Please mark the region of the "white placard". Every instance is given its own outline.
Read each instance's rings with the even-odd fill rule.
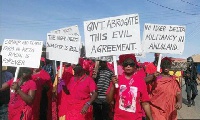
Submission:
[[[73,25],[75,26],[71,26],[69,27],[63,28],[56,30],[50,31],[50,33],[61,34],[70,35],[74,36],[72,35],[76,36],[80,36],[80,31],[79,33],[78,25]]]
[[[141,50],[140,28],[139,23],[139,15],[137,14],[133,14],[129,15],[126,15],[101,19],[96,20],[84,21],[84,31],[85,39],[86,57],[96,57],[103,56],[116,55],[134,53],[139,53]]]
[[[1,53],[2,55],[2,65],[5,66],[23,67],[38,68],[39,68],[41,55],[42,51],[43,41],[27,40],[23,40],[9,39],[5,39],[3,44]]]
[[[76,38],[73,34],[73,36],[68,35],[64,35],[52,33],[48,33],[47,35],[46,48],[46,52],[50,54],[48,54],[48,59],[53,60],[65,62],[76,64],[78,63],[78,60],[80,56],[80,48],[81,40],[80,36],[76,36]]]
[[[109,62],[113,62],[113,56],[102,56],[98,57],[90,57],[90,59],[97,60],[105,61]]]
[[[135,57],[143,58],[147,57],[146,56],[144,52],[139,52],[141,53],[135,53]]]
[[[186,28],[185,26],[171,25],[150,24],[149,24],[145,24],[144,28],[143,39],[143,48],[145,52],[163,53],[178,54],[182,54],[184,49],[185,37],[185,32]]]

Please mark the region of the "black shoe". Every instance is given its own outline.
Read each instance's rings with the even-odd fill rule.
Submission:
[[[193,99],[191,105],[195,106],[195,101]]]
[[[191,107],[191,104],[186,105],[189,107]]]
[[[189,100],[187,106],[190,107],[191,107],[191,102]]]

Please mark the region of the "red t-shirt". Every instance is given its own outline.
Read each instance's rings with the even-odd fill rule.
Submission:
[[[124,74],[118,76],[118,80],[119,88],[117,89],[115,89],[115,110],[114,120],[125,120],[134,119],[132,120],[142,119],[142,108],[140,103],[150,101],[147,91],[146,85],[144,80],[140,77],[140,73],[135,73],[130,80],[126,79]],[[110,86],[108,89],[107,93],[108,93],[110,89],[112,84],[110,84]]]
[[[18,94],[11,92],[10,95],[10,100],[8,109],[9,113],[9,119],[13,119],[18,118],[20,119],[21,112],[24,111],[26,110],[24,109],[32,109],[32,104],[30,105],[25,103],[24,99],[23,101],[22,99],[19,94]],[[33,80],[29,80],[25,82],[23,82],[25,83],[21,85],[20,88],[25,94],[28,94],[29,90],[37,90],[36,85],[36,84]],[[10,80],[6,83],[10,86],[12,85],[13,81],[13,80],[14,79]],[[17,83],[19,80],[18,78]]]
[[[69,91],[71,96],[76,99],[82,100],[90,98],[90,93],[95,90],[97,90],[97,88],[96,84],[93,79],[89,76],[84,76],[81,78],[85,80],[82,81],[78,80],[77,81],[73,80],[76,78],[72,77],[68,85],[67,86],[67,87]]]
[[[91,97],[90,93],[97,89],[97,87],[94,81],[90,76],[85,75],[80,78],[81,79],[74,80],[77,78],[73,77],[71,78],[69,84],[68,83],[67,87],[70,93],[71,94],[66,97],[68,97],[66,107],[66,120],[92,120],[93,112],[92,113],[92,108],[91,105],[88,109],[86,114],[80,114],[81,111],[86,102],[88,102],[89,101]]]

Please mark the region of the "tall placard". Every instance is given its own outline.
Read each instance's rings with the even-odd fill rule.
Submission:
[[[149,24],[145,24],[144,28],[143,39],[143,48],[145,52],[162,53],[178,54],[182,54],[184,50],[185,36],[185,32],[186,28],[185,26],[171,25],[150,24]]]
[[[125,15],[114,17],[112,17],[101,19],[86,21],[84,21],[84,31],[85,39],[86,57],[96,57],[103,56],[116,55],[132,53],[139,53],[141,50],[140,28],[139,21],[139,15],[137,14],[133,14],[129,15]]]
[[[2,56],[2,65],[5,66],[23,67],[38,68],[39,68],[41,55],[42,51],[43,41],[27,40],[23,40],[9,39],[5,39],[3,43],[1,54]]]

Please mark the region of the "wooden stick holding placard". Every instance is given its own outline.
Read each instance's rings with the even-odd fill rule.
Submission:
[[[61,79],[62,77],[62,66],[63,62],[61,60],[60,62],[60,66],[58,78]]]
[[[57,67],[56,60],[54,60],[53,63],[53,72],[54,76],[56,76],[58,72],[57,71]]]
[[[18,75],[19,73],[20,67],[17,67],[15,73],[14,79],[13,82],[16,82],[17,80]],[[12,90],[11,90],[12,93],[16,91]]]
[[[159,56],[157,68],[157,72],[160,72],[160,68],[162,56],[162,54],[159,54]]]
[[[117,61],[116,56],[113,56],[114,68],[114,72],[116,76],[118,76],[117,65]],[[119,87],[118,83],[115,83],[115,88],[118,88]]]

